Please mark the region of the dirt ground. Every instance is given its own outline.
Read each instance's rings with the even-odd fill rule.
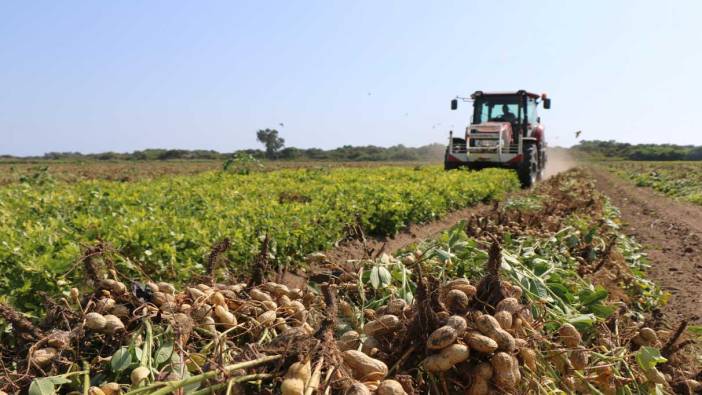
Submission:
[[[393,253],[411,244],[434,237],[443,231],[468,218],[473,214],[490,209],[491,206],[486,204],[481,204],[453,212],[440,219],[427,223],[419,225],[414,224],[409,226],[409,228],[392,237],[377,239],[379,238],[367,238],[365,245],[360,241],[344,242],[335,248],[325,253],[330,260],[336,262],[342,262],[348,260],[362,259],[367,257],[368,253],[373,256],[378,256],[384,252]]]
[[[614,205],[620,209],[622,218],[626,225],[625,231],[636,238],[644,246],[652,265],[648,271],[649,277],[672,295],[668,304],[662,309],[666,315],[675,320],[689,319],[691,323],[701,323],[702,311],[702,207],[680,202],[659,194],[650,189],[637,187],[601,169],[590,168],[599,189],[609,197]]]

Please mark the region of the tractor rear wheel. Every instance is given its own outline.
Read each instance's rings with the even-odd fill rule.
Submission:
[[[520,182],[523,188],[529,188],[535,185],[539,176],[538,153],[536,144],[532,143],[524,143],[524,155],[517,171]]]

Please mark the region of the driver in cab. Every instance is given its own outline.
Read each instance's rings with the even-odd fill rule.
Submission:
[[[503,104],[502,109],[502,116],[500,117],[502,121],[513,123],[516,119],[516,118],[515,114],[511,113],[508,106],[509,105]]]

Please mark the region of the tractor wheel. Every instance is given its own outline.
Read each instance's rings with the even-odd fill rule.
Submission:
[[[521,184],[523,188],[531,188],[536,182],[539,177],[538,158],[538,153],[536,145],[532,143],[526,143],[524,146],[524,156],[517,171]]]
[[[446,161],[445,159],[444,164],[444,170],[446,171],[458,169],[460,166],[459,164],[452,162]]]

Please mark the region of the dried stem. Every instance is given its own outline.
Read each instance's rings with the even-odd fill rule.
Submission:
[[[673,347],[680,337],[684,332],[688,324],[688,320],[683,320],[679,325],[674,334],[670,337],[661,350],[661,356],[668,358],[673,352]]]

